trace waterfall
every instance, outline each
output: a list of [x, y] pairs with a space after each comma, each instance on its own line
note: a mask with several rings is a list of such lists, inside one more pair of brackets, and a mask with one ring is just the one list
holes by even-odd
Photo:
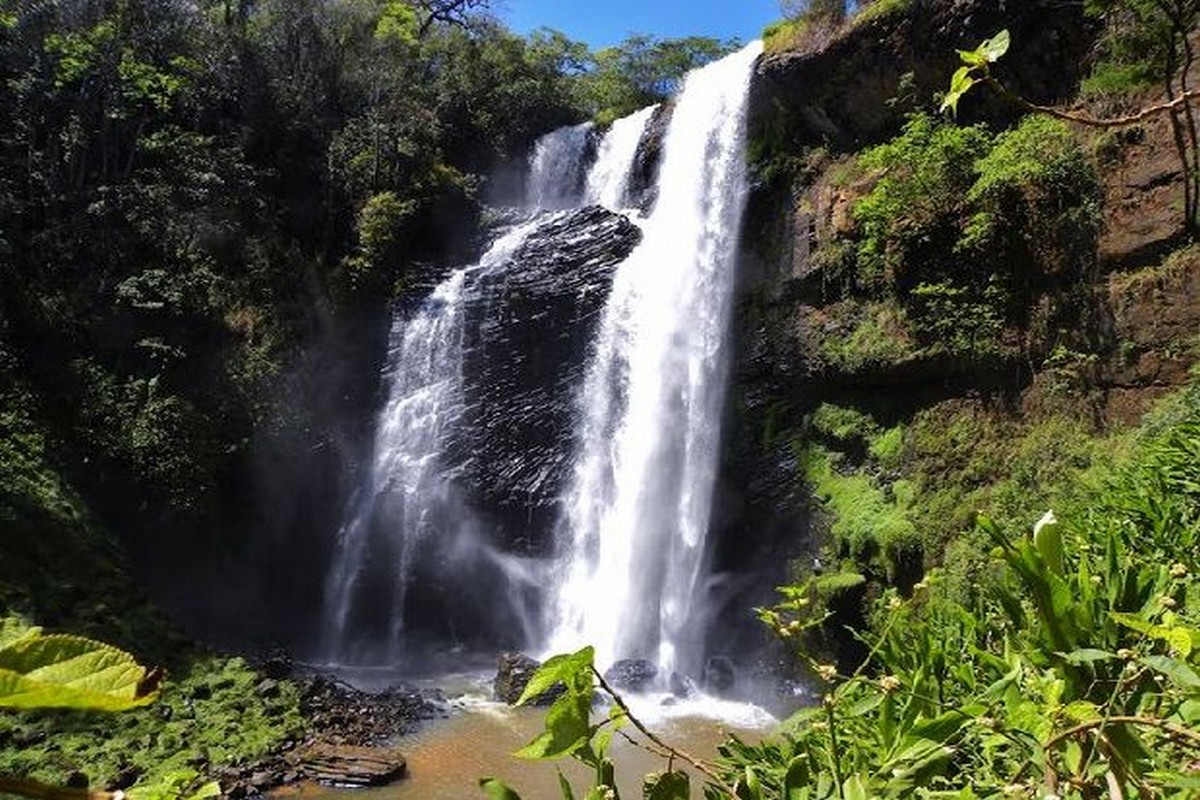
[[655, 209], [639, 228], [609, 210], [623, 207], [637, 150], [654, 108], [616, 122], [597, 144], [590, 124], [561, 128], [539, 139], [530, 157], [525, 222], [511, 228], [473, 265], [450, 273], [414, 312], [396, 314], [383, 379], [388, 398], [377, 420], [371, 461], [343, 516], [324, 592], [323, 657], [337, 663], [395, 663], [409, 656], [418, 631], [443, 650], [475, 629], [499, 628], [526, 645], [547, 632], [557, 647], [595, 642], [603, 659], [649, 655], [668, 668], [691, 669], [700, 654], [707, 527], [719, 440], [735, 250], [744, 197], [744, 109], [750, 66], [759, 51], [754, 46], [688, 76], [668, 129]]
[[[508, 385], [521, 373], [515, 364], [498, 376], [505, 365], [479, 364], [478, 342], [509, 322], [506, 292], [529, 292], [530, 271], [515, 272], [520, 253], [534, 235], [548, 237], [551, 261], [563, 246], [592, 254], [586, 236], [563, 234], [567, 211], [536, 214], [496, 240], [475, 265], [455, 271], [432, 291], [415, 313], [395, 315], [383, 377], [388, 399], [377, 420], [371, 463], [343, 516], [326, 580], [321, 657], [334, 663], [395, 662], [405, 654], [407, 623], [415, 605], [425, 609], [412, 592], [421, 565], [433, 562], [434, 587], [451, 594], [487, 594], [480, 604], [496, 618], [518, 619], [527, 642], [533, 635], [519, 598], [510, 597], [541, 581], [525, 565], [489, 546], [490, 533], [472, 511], [474, 486], [462, 486], [462, 473], [478, 468], [479, 461], [494, 472], [510, 472], [523, 465], [500, 462], [494, 453], [475, 452], [471, 438], [491, 411], [481, 379]], [[530, 159], [529, 192], [531, 207], [565, 207], [581, 202], [591, 124], [556, 129], [539, 140]], [[619, 196], [634, 155], [628, 142], [603, 148], [592, 171], [603, 174], [613, 196]], [[588, 223], [611, 232], [613, 216], [597, 209], [586, 220], [603, 213], [609, 219]], [[609, 133], [632, 137], [629, 125], [622, 124]], [[536, 461], [532, 452], [524, 453], [526, 466]], [[542, 460], [566, 464], [566, 456]], [[514, 395], [529, 387], [508, 386]], [[525, 351], [518, 356], [527, 361], [535, 356]], [[510, 530], [498, 538], [516, 538]]]
[[653, 105], [614, 122], [599, 146], [596, 163], [589, 172], [586, 181], [585, 198], [587, 202], [596, 203], [613, 210], [620, 210], [626, 207], [629, 176], [638, 148], [650, 120], [659, 106]]
[[[365, 484], [357, 491], [339, 534], [325, 589], [326, 626], [323, 648], [325, 656], [333, 660], [372, 658], [398, 658], [404, 633], [405, 610], [416, 552], [428, 537], [452, 535], [444, 529], [463, 520], [442, 456], [464, 407], [462, 369], [467, 322], [466, 305], [470, 287], [480, 276], [504, 264], [536, 225], [526, 222], [499, 238], [473, 267], [457, 270], [437, 286], [412, 318], [396, 317], [390, 335], [385, 379], [389, 397], [377, 423], [373, 458]], [[386, 615], [387, 633], [382, 654], [378, 642], [360, 642], [351, 629], [353, 616], [366, 605], [378, 602], [379, 594], [388, 599], [385, 609], [368, 609], [366, 613]], [[369, 574], [373, 550], [391, 559], [390, 580], [385, 580], [381, 591], [370, 592]]]
[[584, 173], [593, 126], [590, 122], [579, 125], [560, 128], [540, 138], [536, 144], [529, 163], [529, 175], [526, 188], [527, 205], [532, 208], [549, 209], [562, 209], [578, 205], [585, 177]]
[[703, 654], [703, 593], [707, 535], [716, 470], [727, 363], [727, 340], [740, 221], [747, 191], [744, 159], [746, 102], [752, 66], [762, 46], [757, 43], [687, 76], [667, 131], [656, 206], [643, 225], [644, 241], [619, 268], [596, 336], [579, 409], [581, 431], [559, 533], [563, 552], [550, 609], [550, 650], [559, 651], [594, 643], [602, 662], [635, 656], [657, 661], [662, 670], [696, 671]]

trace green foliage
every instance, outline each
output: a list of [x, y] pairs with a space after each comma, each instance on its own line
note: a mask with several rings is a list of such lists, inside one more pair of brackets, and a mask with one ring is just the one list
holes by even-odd
[[686, 73], [736, 49], [740, 44], [734, 40], [724, 41], [706, 37], [688, 37], [676, 39], [663, 39], [642, 35], [631, 35], [617, 45], [596, 51], [588, 55], [574, 79], [572, 91], [580, 107], [590, 116], [601, 124], [606, 124], [646, 106], [665, 101], [675, 92]]
[[1097, 176], [1077, 140], [1062, 122], [1038, 114], [1024, 119], [1017, 127], [999, 135], [990, 151], [975, 164], [977, 176], [966, 197], [973, 210], [957, 249], [984, 252], [1003, 244], [1003, 237], [1019, 237], [1048, 269], [1063, 268], [1064, 254], [1092, 245], [1098, 233], [1100, 191]]
[[[1195, 540], [1200, 513], [1200, 416], [1194, 401], [1174, 402], [1167, 422], [1152, 422], [1132, 461], [1111, 470], [1098, 487], [1065, 504], [1057, 522], [1047, 520], [1034, 531], [1014, 536], [984, 517], [977, 529], [995, 549], [989, 567], [999, 579], [974, 597], [963, 597], [940, 571], [932, 573], [907, 600], [891, 593], [880, 599], [874, 633], [863, 633], [868, 658], [848, 672], [813, 661], [813, 671], [826, 685], [821, 707], [803, 710], [786, 723], [783, 739], [752, 746], [735, 739], [722, 748], [728, 777], [754, 770], [764, 797], [914, 796], [975, 797], [1052, 793], [1062, 797], [1100, 797], [1111, 789], [1156, 793], [1190, 785], [1187, 767], [1200, 748], [1197, 646], [1200, 642]], [[783, 601], [763, 616], [780, 633], [805, 627], [817, 613], [799, 586], [782, 588]]]
[[856, 25], [902, 13], [913, 5], [913, 0], [871, 0], [867, 2], [861, 2], [857, 4], [855, 13], [851, 21]]
[[927, 345], [943, 349], [951, 354], [985, 358], [999, 355], [1001, 350], [1005, 308], [1009, 296], [997, 277], [993, 276], [982, 291], [948, 282], [918, 283], [911, 291], [912, 316]]
[[[584, 797], [599, 800], [607, 796], [618, 798], [612, 761], [606, 756], [613, 734], [628, 720], [627, 711], [614, 695], [612, 711], [598, 723], [592, 723], [591, 714], [596, 696], [596, 676], [593, 647], [588, 646], [575, 653], [556, 655], [547, 660], [531, 677], [517, 704], [528, 703], [552, 689], [560, 692], [545, 714], [545, 731], [514, 754], [528, 759], [548, 760], [570, 757], [593, 769], [593, 783]], [[672, 800], [682, 784], [686, 792], [686, 777], [681, 784], [675, 779], [659, 777], [652, 779], [648, 776], [644, 797]], [[494, 800], [519, 800], [517, 793], [496, 779], [483, 777], [479, 782], [481, 788]], [[570, 783], [560, 772], [559, 778], [564, 800], [573, 800], [575, 793]]]
[[409, 3], [402, 0], [388, 0], [383, 6], [376, 24], [374, 34], [377, 40], [411, 46], [417, 43], [420, 24], [416, 9]]
[[866, 284], [885, 280], [920, 259], [938, 230], [956, 222], [964, 199], [975, 181], [974, 165], [988, 150], [992, 143], [992, 136], [981, 126], [962, 127], [940, 123], [928, 115], [920, 114], [911, 118], [898, 137], [863, 153], [859, 160], [863, 168], [880, 176], [871, 191], [854, 206], [854, 217], [861, 235], [858, 251], [860, 281]]
[[847, 301], [822, 310], [837, 325], [839, 335], [825, 335], [815, 342], [815, 348], [823, 362], [842, 372], [853, 373], [900, 362], [916, 353], [907, 315], [893, 302], [872, 302], [861, 304], [854, 301]]
[[811, 415], [810, 424], [816, 432], [840, 442], [849, 442], [856, 439], [865, 440], [879, 428], [870, 416], [856, 409], [838, 406], [828, 403], [822, 403]]
[[768, 54], [791, 51], [801, 49], [809, 29], [809, 20], [802, 18], [785, 18], [769, 24], [763, 31], [762, 36], [764, 47], [764, 52]]
[[820, 448], [805, 447], [798, 455], [806, 480], [831, 517], [828, 533], [831, 555], [836, 561], [847, 557], [856, 565], [894, 576], [898, 568], [919, 546], [917, 530], [910, 518], [914, 492], [912, 484], [902, 480], [881, 486], [869, 475], [858, 473], [844, 474], [838, 470], [838, 460], [835, 455]]
[[13, 617], [0, 618], [0, 708], [24, 709], [67, 708], [76, 710], [121, 711], [149, 704], [157, 698], [156, 682], [150, 680], [149, 671], [137, 663], [133, 656], [112, 646], [78, 636], [43, 634], [40, 628], [30, 627]]
[[239, 659], [197, 657], [164, 680], [156, 705], [111, 716], [61, 711], [0, 715], [0, 774], [25, 777], [61, 786], [74, 773], [83, 773], [91, 786], [106, 787], [134, 776], [143, 787], [176, 780], [179, 772], [214, 772], [255, 763], [303, 735], [305, 725], [300, 715], [298, 690], [290, 682], [268, 683]]
[[[945, 354], [969, 361], [994, 363], [1014, 356], [1021, 344], [1010, 332], [1027, 324], [1025, 316], [1034, 296], [1047, 284], [1070, 285], [1084, 278], [1098, 236], [1099, 182], [1078, 140], [1059, 122], [1039, 116], [1028, 117], [1013, 129], [994, 135], [981, 126], [960, 127], [917, 113], [896, 138], [861, 153], [856, 169], [873, 181], [869, 190], [852, 205], [854, 229], [822, 245], [813, 257], [850, 295], [874, 299], [877, 309], [890, 308], [891, 335], [883, 333], [879, 313], [861, 318], [850, 338], [816, 343], [831, 363], [852, 372], [866, 359], [894, 363], [905, 356]], [[896, 347], [907, 338], [908, 348]]]
[[[148, 671], [129, 654], [103, 643], [72, 635], [48, 635], [15, 617], [0, 618], [0, 707], [25, 711], [51, 709], [75, 711], [126, 711], [144, 706], [157, 699], [161, 673]], [[139, 784], [128, 791], [133, 800], [205, 800], [220, 796], [220, 786], [214, 782], [201, 784], [199, 772], [186, 768], [165, 773], [155, 782]], [[38, 798], [54, 795], [57, 789], [40, 782], [6, 776], [0, 780], [0, 787], [7, 792]]]

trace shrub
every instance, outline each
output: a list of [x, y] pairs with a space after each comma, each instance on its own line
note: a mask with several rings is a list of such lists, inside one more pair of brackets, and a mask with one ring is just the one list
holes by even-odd
[[877, 174], [878, 179], [871, 191], [854, 205], [853, 214], [859, 234], [859, 284], [867, 286], [896, 282], [906, 270], [914, 271], [931, 244], [945, 238], [944, 231], [955, 231], [967, 192], [975, 181], [974, 163], [986, 154], [993, 138], [982, 126], [962, 127], [938, 121], [926, 114], [918, 114], [910, 118], [899, 137], [863, 152], [859, 162], [864, 169]]

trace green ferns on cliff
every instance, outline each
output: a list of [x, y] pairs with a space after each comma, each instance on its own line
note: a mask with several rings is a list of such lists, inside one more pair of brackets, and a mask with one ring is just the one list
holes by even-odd
[[858, 165], [876, 182], [853, 209], [857, 246], [854, 285], [863, 291], [880, 290], [900, 300], [911, 314], [919, 341], [931, 347], [939, 344], [954, 353], [971, 353], [994, 346], [1000, 326], [1026, 306], [1030, 289], [1055, 274], [1078, 279], [1093, 248], [1097, 222], [1097, 182], [1081, 147], [1061, 123], [1030, 116], [1015, 129], [993, 136], [980, 126], [959, 127], [921, 115], [913, 117], [898, 138], [862, 153]]
[[[735, 740], [723, 747], [726, 781], [757, 785], [751, 797], [1038, 797], [1194, 796], [1198, 782], [1193, 766], [1200, 749], [1200, 616], [1200, 570], [1195, 543], [1200, 521], [1200, 389], [1194, 386], [1148, 419], [1126, 459], [1107, 462], [1053, 501], [1054, 512], [1037, 523], [1000, 524], [981, 515], [974, 522], [978, 555], [991, 579], [968, 592], [945, 571], [935, 570], [910, 590], [885, 592], [873, 602], [874, 633], [862, 633], [865, 657], [840, 667], [812, 659], [813, 672], [823, 684], [824, 702], [789, 719], [780, 738], [755, 746]], [[788, 587], [780, 605], [761, 614], [786, 639], [824, 619], [815, 584]], [[1042, 449], [1042, 469], [1079, 473], [1061, 454]], [[1024, 507], [1029, 516], [1046, 507], [1027, 494]]]

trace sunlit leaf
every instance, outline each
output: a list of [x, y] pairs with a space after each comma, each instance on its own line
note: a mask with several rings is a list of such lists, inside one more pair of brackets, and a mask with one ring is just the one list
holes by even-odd
[[984, 41], [976, 51], [985, 60], [990, 63], [994, 63], [1006, 54], [1010, 46], [1011, 42], [1010, 33], [1006, 28], [992, 37]]
[[68, 635], [45, 635], [28, 627], [23, 634], [6, 622], [0, 636], [0, 707], [20, 709], [51, 708], [108, 711], [120, 711], [148, 704], [157, 697], [157, 675], [138, 664], [132, 655], [109, 645], [81, 637]]
[[1108, 651], [1090, 648], [1082, 648], [1062, 655], [1063, 659], [1069, 664], [1078, 665], [1094, 663], [1104, 661], [1118, 659], [1117, 655]]
[[516, 705], [522, 705], [539, 697], [559, 683], [566, 685], [582, 673], [587, 673], [590, 682], [590, 669], [594, 659], [594, 648], [588, 646], [575, 653], [556, 655], [546, 661], [534, 674], [530, 679]]

